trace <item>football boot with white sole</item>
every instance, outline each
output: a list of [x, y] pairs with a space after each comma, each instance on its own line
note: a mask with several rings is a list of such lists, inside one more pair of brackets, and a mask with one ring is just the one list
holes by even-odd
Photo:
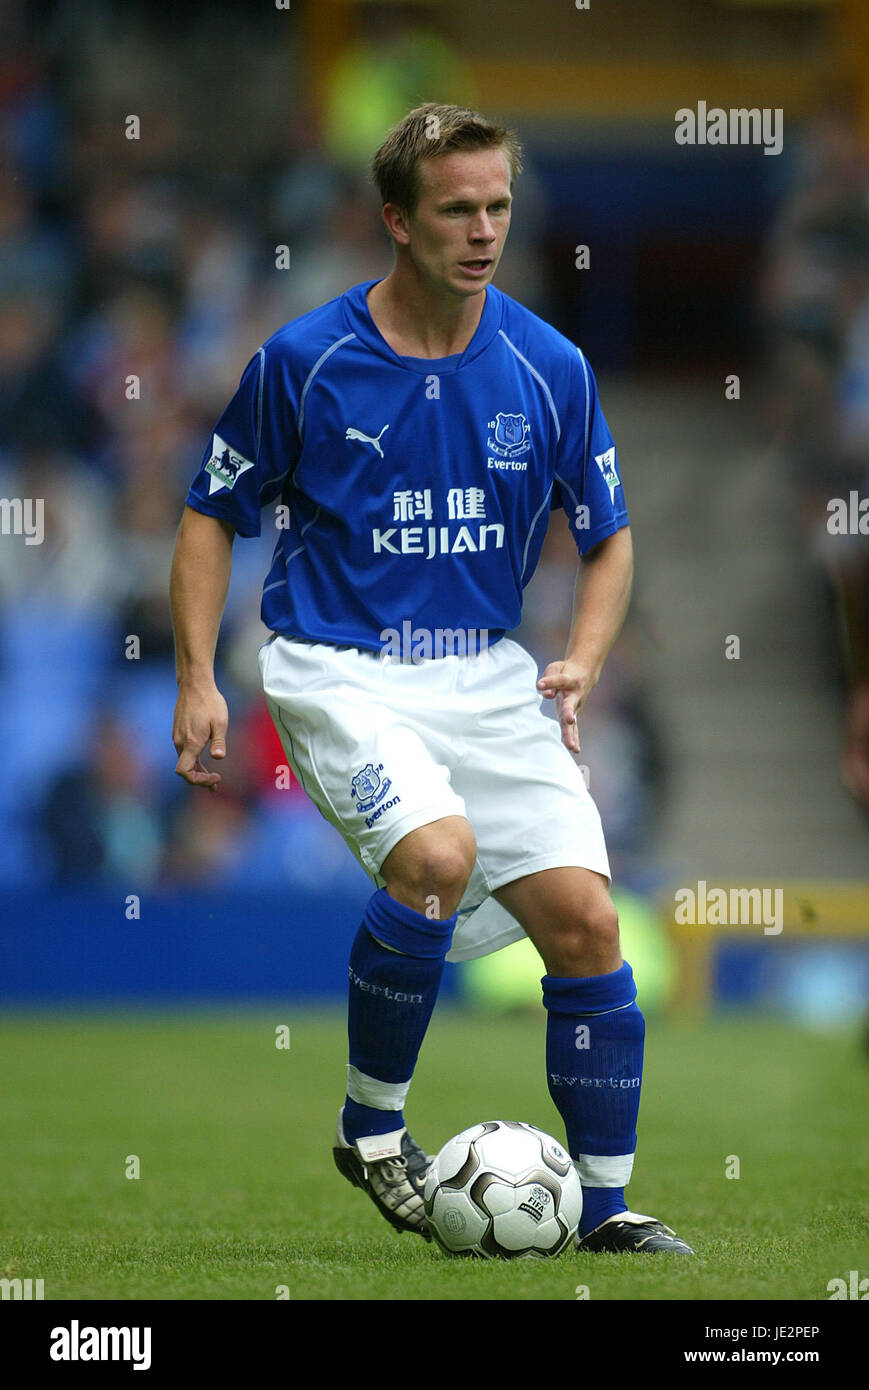
[[426, 1177], [432, 1160], [411, 1137], [405, 1127], [386, 1134], [363, 1137], [351, 1145], [343, 1134], [343, 1108], [339, 1115], [333, 1155], [336, 1167], [347, 1180], [367, 1193], [385, 1219], [400, 1233], [407, 1231], [421, 1235], [428, 1241], [432, 1238], [425, 1219], [423, 1196]]

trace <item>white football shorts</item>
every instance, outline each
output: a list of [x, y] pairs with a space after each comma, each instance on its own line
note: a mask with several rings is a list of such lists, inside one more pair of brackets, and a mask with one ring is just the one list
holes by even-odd
[[528, 652], [512, 639], [502, 638], [475, 657], [452, 655], [416, 662], [350, 646], [336, 646], [273, 634], [258, 652], [264, 692], [291, 770], [326, 820], [334, 825], [378, 888], [386, 885], [379, 868], [395, 845], [412, 830], [451, 815], [467, 818], [477, 839], [477, 860], [461, 903], [449, 961], [467, 960], [497, 950], [525, 935], [517, 920], [490, 895], [517, 878], [552, 867], [580, 866], [611, 878], [601, 821], [575, 757], [562, 745], [559, 724], [542, 713], [536, 664]]

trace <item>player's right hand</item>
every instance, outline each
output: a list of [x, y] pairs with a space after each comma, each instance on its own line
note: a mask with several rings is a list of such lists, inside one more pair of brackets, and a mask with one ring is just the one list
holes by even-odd
[[173, 725], [173, 743], [179, 755], [175, 772], [191, 785], [203, 787], [210, 791], [216, 791], [221, 781], [219, 773], [206, 770], [199, 759], [207, 746], [213, 759], [223, 759], [226, 755], [226, 737], [228, 726], [228, 707], [213, 681], [210, 686], [203, 687], [180, 684]]

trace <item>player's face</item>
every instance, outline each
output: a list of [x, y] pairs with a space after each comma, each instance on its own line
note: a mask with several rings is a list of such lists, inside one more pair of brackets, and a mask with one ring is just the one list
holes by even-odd
[[416, 207], [404, 222], [408, 250], [419, 275], [432, 286], [462, 296], [476, 295], [488, 284], [497, 268], [510, 224], [511, 206], [509, 161], [500, 149], [453, 152], [423, 161], [419, 168], [419, 199]]

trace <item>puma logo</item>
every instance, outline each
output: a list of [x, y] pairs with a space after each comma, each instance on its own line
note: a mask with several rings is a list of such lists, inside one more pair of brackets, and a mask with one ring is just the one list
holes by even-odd
[[345, 436], [345, 440], [356, 440], [369, 443], [373, 446], [381, 458], [384, 458], [383, 450], [380, 444], [380, 439], [389, 427], [387, 423], [380, 432], [377, 437], [371, 437], [356, 429], [351, 427], [347, 428]]

